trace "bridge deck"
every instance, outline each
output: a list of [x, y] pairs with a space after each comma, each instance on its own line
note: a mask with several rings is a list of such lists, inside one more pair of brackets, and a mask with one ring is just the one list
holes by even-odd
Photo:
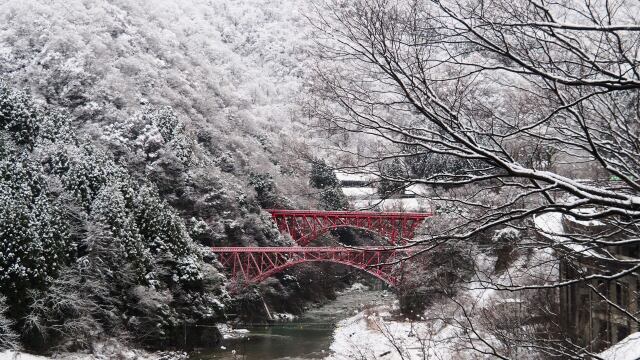
[[353, 247], [306, 247], [296, 246], [294, 247], [213, 247], [212, 250], [215, 253], [297, 253], [320, 252], [326, 252], [365, 251], [383, 251], [406, 252], [415, 252], [415, 249], [407, 249], [391, 247], [377, 246]]
[[275, 209], [267, 209], [265, 210], [273, 215], [300, 216], [324, 216], [339, 217], [362, 218], [416, 218], [423, 219], [434, 216], [432, 213], [404, 212], [385, 212], [363, 211], [336, 211], [314, 210], [297, 210]]

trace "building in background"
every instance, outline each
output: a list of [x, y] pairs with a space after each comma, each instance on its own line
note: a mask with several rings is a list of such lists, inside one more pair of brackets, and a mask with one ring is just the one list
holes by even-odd
[[[611, 280], [595, 279], [582, 281], [559, 288], [560, 326], [567, 337], [575, 344], [596, 352], [615, 344], [638, 330], [639, 326], [637, 319], [639, 315], [640, 287], [640, 274], [634, 272]], [[612, 256], [622, 261], [638, 261], [640, 247], [636, 245], [626, 246], [612, 246], [605, 249], [599, 249], [587, 243], [582, 243], [571, 239], [571, 234], [588, 234], [596, 237], [600, 234], [611, 232], [612, 226], [597, 220], [581, 221], [569, 215], [558, 213], [546, 213], [535, 218], [535, 223], [540, 240], [557, 243], [560, 248], [564, 246], [570, 249], [570, 253], [582, 255], [578, 257], [568, 257], [561, 255], [564, 251], [559, 251], [559, 276], [561, 281], [583, 278], [595, 273], [613, 275], [624, 269], [611, 260]]]

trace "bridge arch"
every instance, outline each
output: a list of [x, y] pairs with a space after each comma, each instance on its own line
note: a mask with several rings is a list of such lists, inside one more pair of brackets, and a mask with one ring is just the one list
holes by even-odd
[[429, 213], [389, 212], [354, 211], [294, 210], [267, 209], [280, 232], [289, 234], [296, 243], [301, 246], [306, 246], [321, 235], [333, 229], [342, 228], [355, 228], [365, 230], [388, 240], [391, 245], [405, 244], [415, 236], [415, 232], [425, 219], [433, 215]]
[[247, 283], [258, 283], [273, 275], [286, 269], [305, 262], [322, 262], [337, 263], [356, 268], [368, 273], [392, 286], [397, 285], [397, 277], [395, 276], [397, 261], [403, 259], [398, 256], [408, 255], [409, 249], [397, 249], [393, 247], [370, 247], [358, 248], [336, 247], [218, 247], [211, 249], [216, 253], [221, 264], [231, 270], [232, 278], [244, 278]]
[[262, 274], [257, 276], [249, 281], [252, 283], [259, 283], [287, 269], [303, 263], [320, 262], [341, 264], [350, 267], [358, 269], [371, 275], [384, 282], [388, 285], [394, 287], [398, 284], [398, 279], [390, 274], [382, 271], [375, 271], [369, 268], [368, 268], [343, 261], [323, 260], [297, 260], [285, 264], [281, 266], [275, 267]]

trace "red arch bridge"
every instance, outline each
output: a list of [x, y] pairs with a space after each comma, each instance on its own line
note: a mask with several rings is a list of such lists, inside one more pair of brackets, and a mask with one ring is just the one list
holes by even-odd
[[258, 283], [288, 268], [301, 263], [310, 262], [329, 262], [342, 264], [354, 267], [364, 271], [393, 286], [398, 283], [398, 276], [402, 259], [409, 250], [383, 247], [348, 248], [342, 247], [219, 247], [212, 250], [218, 254], [219, 261], [225, 266], [231, 269], [233, 278], [237, 279], [242, 278], [246, 284]]
[[306, 246], [321, 235], [331, 230], [343, 227], [361, 229], [376, 234], [385, 239], [391, 244], [405, 244], [415, 236], [415, 231], [425, 219], [431, 217], [432, 213], [392, 212], [336, 211], [301, 210], [291, 210], [269, 209], [268, 211], [282, 233], [288, 233], [299, 246]]
[[[299, 246], [291, 247], [214, 247], [213, 251], [224, 266], [230, 268], [233, 279], [244, 278], [244, 284], [258, 283], [275, 274], [288, 268], [304, 262], [333, 262], [355, 267], [368, 273], [393, 286], [397, 285], [401, 261], [409, 253], [409, 249], [398, 249], [392, 245], [405, 244], [415, 236], [416, 229], [426, 218], [431, 217], [431, 213], [374, 212], [340, 211], [285, 210], [269, 209], [272, 218], [282, 233], [289, 234]], [[341, 227], [357, 228], [375, 233], [387, 240], [392, 247], [372, 246], [354, 248], [340, 247], [306, 247], [309, 243], [326, 232]]]

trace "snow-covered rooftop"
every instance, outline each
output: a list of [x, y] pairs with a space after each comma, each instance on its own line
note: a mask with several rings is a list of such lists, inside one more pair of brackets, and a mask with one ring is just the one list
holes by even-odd
[[352, 198], [366, 198], [376, 194], [377, 193], [377, 189], [373, 187], [342, 187], [342, 190], [345, 195], [346, 196]]
[[546, 238], [564, 246], [574, 251], [583, 255], [603, 258], [603, 256], [593, 249], [583, 244], [577, 243], [575, 240], [568, 236], [566, 231], [562, 222], [564, 214], [557, 212], [549, 212], [534, 216], [534, 223], [539, 233]]
[[608, 349], [599, 354], [600, 357], [605, 360], [636, 360], [640, 359], [640, 332], [637, 332], [630, 335]]
[[335, 171], [335, 174], [338, 180], [342, 182], [346, 181], [359, 182], [370, 182], [376, 180], [375, 176], [371, 174], [357, 173], [347, 173], [339, 171]]

